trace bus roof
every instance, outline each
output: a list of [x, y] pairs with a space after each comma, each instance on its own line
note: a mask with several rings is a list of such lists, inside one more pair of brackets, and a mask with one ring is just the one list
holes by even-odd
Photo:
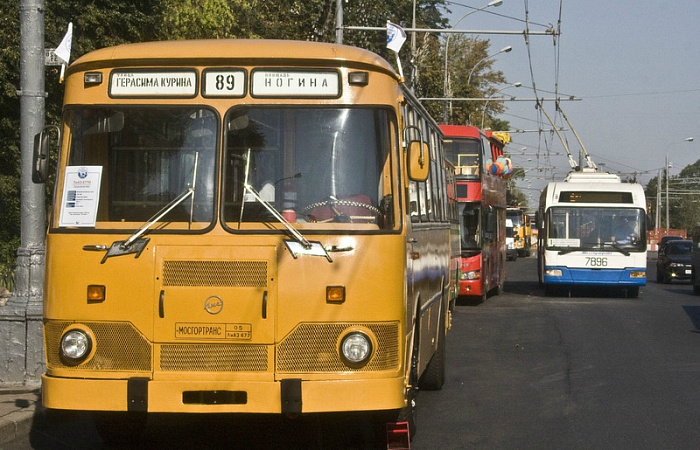
[[[620, 193], [625, 192], [630, 193], [632, 202], [627, 205], [642, 208], [646, 208], [644, 188], [639, 184], [622, 182], [619, 176], [605, 172], [572, 172], [562, 181], [555, 181], [549, 182], [542, 192], [540, 198], [540, 205], [547, 207], [556, 204], [568, 204], [572, 205], [590, 204], [600, 204], [603, 197], [599, 196], [589, 197], [588, 201], [581, 198], [576, 201], [567, 201], [560, 203], [560, 194], [564, 192], [575, 193], [579, 195], [586, 193]], [[612, 207], [617, 203], [609, 199], [604, 202], [605, 206]]]
[[581, 171], [579, 172], [570, 172], [567, 176], [564, 181], [567, 182], [598, 183], [621, 183], [621, 179], [618, 175], [605, 172], [597, 172]]
[[469, 137], [473, 138], [480, 139], [480, 132], [478, 128], [473, 126], [461, 125], [447, 125], [441, 124], [440, 127], [446, 137]]
[[380, 56], [370, 51], [350, 46], [326, 43], [288, 40], [225, 39], [221, 40], [189, 40], [165, 41], [125, 44], [96, 50], [80, 57], [69, 67], [68, 74], [77, 71], [119, 66], [127, 66], [201, 64], [230, 64], [269, 65], [292, 64], [299, 65], [300, 61], [308, 65], [323, 66], [344, 66], [356, 68], [369, 67], [386, 73], [399, 80], [399, 76], [391, 65]]

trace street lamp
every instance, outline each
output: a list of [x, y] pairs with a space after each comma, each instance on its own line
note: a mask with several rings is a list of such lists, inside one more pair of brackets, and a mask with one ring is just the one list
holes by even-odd
[[[449, 45], [451, 34], [448, 34], [445, 42], [444, 71], [444, 79], [443, 94], [445, 98], [451, 97], [451, 92], [448, 96], [449, 90], [448, 58], [449, 52]], [[489, 7], [495, 7], [499, 6], [504, 2], [501, 0], [492, 0], [491, 2], [479, 8], [473, 10], [463, 15], [456, 21], [452, 27], [454, 29], [465, 18], [475, 13], [483, 10]], [[448, 124], [448, 105], [445, 105], [444, 112], [444, 123]]]
[[[669, 159], [668, 152], [671, 147], [679, 142], [668, 144], [666, 149], [665, 168], [665, 186], [666, 208], [666, 229], [669, 229], [669, 211], [670, 207], [669, 198]], [[695, 139], [692, 137], [686, 137], [682, 142], [691, 142]], [[657, 184], [657, 197], [658, 195], [658, 182]]]
[[489, 101], [496, 95], [502, 91], [511, 88], [515, 87], [516, 88], [522, 86], [522, 82], [517, 82], [499, 89], [489, 96], [485, 102], [483, 107], [482, 114], [482, 120], [480, 129], [483, 130], [484, 128], [484, 123], [486, 112], [486, 108]]
[[508, 46], [491, 55], [485, 57], [480, 60], [474, 65], [469, 74], [467, 82], [467, 86], [470, 86], [470, 81], [475, 69], [478, 66], [485, 61], [501, 53], [507, 53], [511, 51], [513, 47], [509, 46]]

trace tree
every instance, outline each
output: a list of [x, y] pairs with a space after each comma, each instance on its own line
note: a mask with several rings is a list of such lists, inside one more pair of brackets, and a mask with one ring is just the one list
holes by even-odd
[[689, 165], [682, 169], [678, 177], [674, 178], [670, 178], [669, 188], [674, 194], [670, 201], [669, 218], [671, 228], [682, 229], [686, 230], [690, 233], [697, 222], [700, 222], [700, 203], [697, 201], [700, 194], [700, 159], [693, 164]]
[[0, 221], [0, 278], [13, 269], [16, 251], [20, 244], [20, 186], [19, 115], [20, 111], [19, 100], [16, 92], [20, 85], [19, 76], [19, 2], [10, 2], [5, 5], [0, 14], [0, 156]]
[[[452, 98], [487, 98], [499, 89], [495, 86], [506, 82], [503, 72], [492, 70], [494, 60], [488, 58], [490, 44], [490, 40], [482, 40], [475, 37], [467, 37], [458, 34], [454, 34], [449, 37], [449, 46], [444, 45], [448, 38], [443, 38], [443, 53], [447, 46], [447, 63], [449, 84]], [[479, 101], [457, 101], [452, 103], [451, 113], [448, 114], [448, 123], [455, 124], [469, 124], [480, 126], [485, 111], [487, 118], [484, 125], [490, 125], [491, 120], [490, 115], [504, 111], [503, 101], [491, 101], [487, 103]], [[444, 97], [444, 52], [442, 58], [442, 81], [438, 90], [429, 97]], [[449, 107], [446, 102], [440, 102], [440, 113], [436, 114], [435, 107], [430, 108], [435, 117], [443, 117], [445, 106]]]

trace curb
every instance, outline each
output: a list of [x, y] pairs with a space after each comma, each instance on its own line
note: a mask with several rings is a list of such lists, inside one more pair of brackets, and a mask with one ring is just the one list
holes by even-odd
[[34, 410], [30, 411], [24, 411], [14, 412], [0, 419], [0, 445], [8, 443], [13, 441], [19, 437], [24, 436], [29, 434], [31, 429], [34, 416]]
[[5, 390], [0, 389], [0, 445], [11, 442], [20, 437], [28, 435], [31, 431], [36, 414], [41, 407], [41, 393], [40, 389], [27, 389]]

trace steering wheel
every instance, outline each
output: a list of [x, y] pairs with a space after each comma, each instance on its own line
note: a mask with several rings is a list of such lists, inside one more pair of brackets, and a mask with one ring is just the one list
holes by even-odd
[[358, 201], [350, 200], [339, 200], [329, 196], [330, 199], [310, 204], [301, 209], [301, 213], [308, 216], [309, 212], [316, 208], [327, 206], [331, 211], [334, 217], [334, 221], [341, 222], [352, 222], [351, 217], [344, 213], [336, 210], [334, 206], [356, 207], [363, 208], [371, 212], [376, 216], [380, 216], [382, 214], [380, 210], [373, 205]]

